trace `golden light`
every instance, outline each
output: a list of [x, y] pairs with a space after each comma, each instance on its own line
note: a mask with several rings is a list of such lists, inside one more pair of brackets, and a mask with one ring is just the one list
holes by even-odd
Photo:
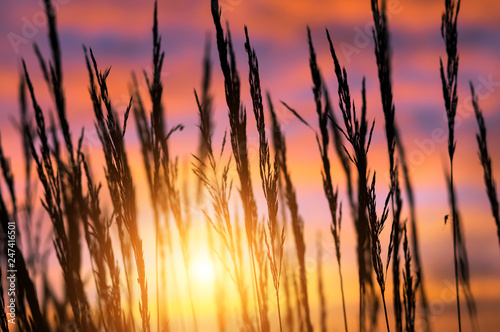
[[212, 262], [211, 258], [207, 255], [194, 256], [190, 264], [190, 272], [193, 282], [197, 285], [201, 286], [205, 286], [213, 284], [215, 277], [215, 271]]

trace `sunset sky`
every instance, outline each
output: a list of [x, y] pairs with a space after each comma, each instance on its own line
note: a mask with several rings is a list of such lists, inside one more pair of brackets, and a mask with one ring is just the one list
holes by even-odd
[[[336, 81], [325, 32], [328, 27], [341, 64], [346, 66], [352, 95], [356, 104], [360, 106], [362, 78], [366, 76], [368, 120], [376, 119], [373, 141], [368, 157], [370, 170], [377, 172], [379, 199], [385, 197], [389, 185], [387, 148], [371, 28], [373, 24], [369, 0], [221, 0], [222, 18], [229, 22], [242, 85], [242, 100], [248, 111], [248, 133], [254, 185], [261, 216], [267, 210], [260, 185], [257, 164], [258, 138], [249, 95], [247, 55], [244, 48], [244, 25], [248, 27], [251, 42], [257, 54], [263, 89], [271, 93], [287, 140], [288, 160], [298, 197], [300, 213], [305, 221], [308, 260], [314, 261], [316, 254], [315, 233], [321, 232], [325, 254], [324, 273], [328, 284], [329, 326], [342, 330], [341, 309], [333, 241], [330, 234], [328, 205], [322, 190], [319, 156], [313, 132], [301, 123], [281, 105], [280, 100], [293, 107], [310, 123], [317, 126], [309, 64], [306, 26], [310, 27], [321, 70], [330, 92], [335, 112], [339, 112]], [[450, 213], [445, 178], [447, 167], [447, 126], [439, 72], [439, 57], [446, 56], [440, 29], [444, 0], [388, 0], [389, 24], [392, 44], [393, 88], [396, 118], [407, 152], [411, 176], [415, 187], [423, 265], [435, 331], [446, 325], [455, 330], [456, 307], [449, 295], [454, 285], [453, 264], [452, 231], [450, 224], [444, 226], [444, 216]], [[476, 133], [477, 125], [470, 102], [469, 80], [475, 85], [488, 130], [488, 139], [494, 175], [500, 177], [500, 98], [500, 2], [493, 0], [465, 1], [461, 5], [458, 27], [458, 47], [460, 58], [458, 81], [458, 108], [456, 131], [455, 181], [468, 250], [473, 291], [477, 301], [480, 325], [483, 331], [490, 331], [499, 324], [500, 298], [500, 252], [496, 230], [485, 191], [482, 168], [477, 155]], [[91, 155], [96, 174], [102, 175], [103, 159], [94, 125], [94, 117], [88, 91], [88, 78], [82, 46], [91, 47], [101, 68], [112, 67], [108, 83], [112, 102], [121, 116], [128, 102], [131, 73], [136, 72], [140, 79], [140, 89], [145, 100], [147, 90], [141, 71], [151, 74], [153, 0], [53, 0], [57, 4], [57, 19], [63, 57], [64, 81], [68, 113], [74, 140], [84, 126], [86, 135], [84, 147]], [[212, 48], [215, 142], [219, 149], [224, 130], [229, 128], [222, 76], [215, 44], [214, 30], [209, 0], [159, 0], [159, 23], [165, 57], [162, 79], [164, 84], [164, 102], [168, 127], [181, 123], [186, 127], [171, 139], [172, 153], [179, 156], [181, 165], [190, 165], [199, 143], [198, 115], [193, 90], [201, 88], [202, 62], [206, 37], [210, 37]], [[31, 45], [36, 42], [47, 59], [49, 54], [46, 25], [40, 0], [3, 0], [0, 15], [0, 127], [2, 145], [15, 170], [23, 168], [20, 137], [11, 119], [18, 118], [18, 87], [22, 57], [26, 61], [39, 100], [46, 114], [54, 109]], [[357, 304], [357, 281], [354, 227], [348, 217], [345, 178], [332, 149], [334, 185], [338, 185], [345, 210], [342, 232], [342, 256], [347, 282], [348, 311], [352, 326], [356, 326]], [[147, 221], [141, 233], [146, 239], [153, 227], [139, 144], [134, 122], [130, 123], [125, 137], [132, 169], [137, 175], [138, 206], [141, 216]], [[205, 227], [202, 213], [198, 209], [193, 215], [195, 226], [193, 238], [202, 237]], [[316, 279], [312, 276], [309, 281], [314, 319], [318, 319]], [[214, 324], [211, 297], [202, 297], [200, 307], [206, 308], [207, 324]], [[144, 241], [151, 254], [145, 258], [154, 262], [154, 241]], [[387, 245], [389, 227], [382, 234], [383, 256]], [[24, 175], [16, 173], [20, 194]], [[286, 238], [293, 250], [293, 240], [291, 232]], [[468, 318], [463, 318], [465, 331], [470, 328]], [[403, 212], [406, 219], [408, 205], [405, 199]], [[234, 170], [235, 186], [240, 185]], [[462, 317], [467, 317], [464, 305]]]

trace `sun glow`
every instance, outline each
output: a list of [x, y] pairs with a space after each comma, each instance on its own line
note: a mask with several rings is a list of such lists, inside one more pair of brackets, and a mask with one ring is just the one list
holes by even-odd
[[192, 277], [193, 282], [201, 286], [205, 286], [213, 284], [215, 277], [215, 271], [212, 262], [211, 258], [207, 255], [200, 255], [193, 258], [190, 265], [190, 273]]

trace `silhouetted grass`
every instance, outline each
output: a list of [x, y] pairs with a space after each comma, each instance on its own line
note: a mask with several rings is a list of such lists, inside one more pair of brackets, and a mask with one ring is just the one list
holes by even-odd
[[[211, 0], [211, 10], [216, 32], [217, 47], [218, 51], [221, 69], [224, 77], [225, 97], [229, 111], [228, 112], [230, 128], [230, 140], [237, 172], [240, 182], [240, 194], [245, 216], [245, 227], [249, 251], [251, 259], [253, 275], [253, 283], [255, 290], [259, 312], [262, 313], [262, 300], [259, 294], [255, 261], [255, 252], [254, 248], [255, 234], [258, 222], [257, 209], [253, 191], [250, 173], [250, 167], [248, 155], [246, 124], [246, 108], [241, 104], [240, 95], [240, 81], [236, 66], [236, 61], [230, 34], [229, 27], [227, 29], [227, 39], [225, 38], [221, 23], [219, 2], [216, 0]], [[259, 321], [262, 323], [262, 316]]]
[[488, 151], [486, 132], [486, 127], [483, 115], [479, 105], [477, 96], [474, 90], [474, 87], [471, 81], [470, 86], [472, 99], [472, 103], [479, 129], [479, 133], [475, 136], [478, 144], [479, 156], [483, 169], [487, 195], [490, 202], [492, 214], [494, 218], [497, 228], [497, 233], [500, 245], [500, 211], [496, 189], [496, 182], [493, 176], [491, 164], [491, 158]]
[[375, 50], [382, 103], [385, 120], [385, 129], [387, 141], [389, 161], [391, 185], [393, 193], [391, 199], [393, 222], [392, 220], [391, 240], [389, 250], [389, 257], [393, 252], [392, 266], [394, 306], [394, 313], [396, 324], [396, 331], [402, 331], [403, 327], [402, 306], [400, 292], [400, 264], [399, 255], [401, 239], [401, 227], [400, 222], [402, 203], [399, 181], [397, 161], [395, 157], [395, 152], [397, 132], [395, 120], [395, 108], [393, 100], [391, 76], [392, 69], [390, 59], [390, 43], [387, 18], [386, 13], [386, 1], [382, 0], [381, 8], [378, 0], [372, 0], [371, 4], [374, 23], [373, 35], [375, 43]]
[[[355, 220], [357, 239], [358, 272], [360, 289], [360, 329], [364, 329], [365, 303], [366, 286], [372, 288], [371, 273], [371, 268], [367, 261], [365, 252], [370, 244], [368, 221], [366, 212], [368, 207], [367, 186], [368, 167], [367, 162], [367, 156], [374, 126], [374, 121], [369, 132], [366, 116], [365, 82], [363, 78], [362, 89], [362, 100], [361, 119], [356, 118], [356, 111], [354, 103], [351, 99], [346, 69], [341, 67], [328, 31], [327, 29], [327, 38], [329, 42], [330, 50], [333, 61], [338, 84], [339, 105], [342, 115], [345, 131], [338, 124], [334, 123], [337, 131], [342, 133], [345, 138], [351, 145], [354, 153], [351, 155], [345, 146], [343, 146], [343, 152], [353, 163], [358, 171], [357, 206], [357, 213], [353, 213]], [[331, 121], [334, 122], [333, 116], [330, 116]], [[346, 175], [350, 173], [346, 169]], [[354, 206], [353, 202], [350, 206]]]
[[[276, 151], [274, 163], [271, 167], [270, 154], [267, 138], [266, 138], [264, 114], [257, 57], [255, 51], [250, 44], [247, 28], [245, 27], [246, 42], [244, 47], [248, 50], [249, 74], [250, 92], [253, 103], [253, 109], [256, 121], [257, 128], [259, 135], [259, 167], [262, 184], [262, 188], [265, 196], [268, 208], [268, 220], [267, 224], [268, 232], [266, 233], [264, 227], [264, 239], [267, 249], [267, 255], [272, 276], [276, 297], [280, 330], [282, 331], [282, 326], [279, 296], [280, 283], [284, 245], [285, 239], [284, 226], [280, 226], [277, 219], [278, 209], [278, 190], [279, 168], [279, 163]], [[262, 298], [264, 302], [267, 298], [267, 296]]]
[[[9, 331], [7, 318], [5, 310], [4, 292], [3, 287], [3, 283], [0, 283], [0, 294], [2, 295], [0, 298], [0, 326], [2, 330], [2, 332], [7, 332]], [[2, 278], [3, 277], [1, 268], [0, 270], [0, 278]]]
[[[141, 331], [151, 331], [150, 306], [155, 304], [149, 298], [144, 247], [139, 232], [147, 229], [139, 218], [135, 184], [139, 180], [131, 170], [125, 138], [129, 113], [133, 110], [152, 207], [155, 243], [156, 321], [158, 331], [174, 330], [168, 308], [180, 300], [172, 236], [178, 236], [192, 316], [189, 328], [198, 330], [197, 313], [191, 287], [191, 249], [199, 245], [190, 241], [192, 224], [196, 218], [189, 209], [193, 206], [204, 212], [207, 228], [207, 240], [216, 274], [214, 289], [218, 331], [233, 330], [226, 280], [233, 280], [241, 308], [234, 322], [244, 331], [269, 331], [279, 323], [280, 331], [313, 331], [314, 306], [310, 301], [307, 279], [312, 280], [306, 254], [305, 223], [298, 210], [298, 196], [292, 180], [285, 137], [268, 92], [274, 161], [268, 141], [258, 60], [245, 26], [245, 49], [248, 57], [250, 94], [258, 139], [258, 168], [268, 215], [259, 216], [251, 178], [252, 159], [248, 149], [253, 133], [246, 128], [247, 119], [230, 31], [224, 34], [218, 0], [211, 0], [211, 6], [229, 121], [229, 139], [232, 150], [231, 158], [225, 158], [226, 134], [222, 141], [220, 153], [215, 152], [212, 139], [215, 128], [211, 80], [210, 39], [206, 42], [200, 97], [194, 91], [199, 118], [200, 142], [192, 166], [198, 180], [196, 190], [191, 190], [186, 168], [178, 170], [178, 159], [171, 154], [169, 137], [184, 126], [167, 127], [163, 100], [162, 72], [165, 55], [162, 49], [156, 0], [154, 5], [152, 73], [143, 72], [149, 95], [146, 103], [142, 98], [137, 77], [132, 76], [130, 101], [121, 121], [110, 95], [108, 84], [110, 68], [100, 71], [93, 52], [84, 48], [95, 127], [104, 156], [105, 192], [99, 179], [93, 175], [89, 154], [84, 153], [84, 130], [74, 142], [67, 113], [74, 104], [67, 102], [64, 91], [62, 58], [54, 7], [50, 0], [43, 0], [47, 20], [50, 57], [47, 61], [38, 45], [34, 44], [34, 53], [53, 102], [54, 114], [41, 107], [25, 62], [19, 89], [20, 116], [18, 128], [22, 138], [25, 183], [21, 197], [14, 181], [14, 171], [0, 144], [0, 166], [3, 180], [0, 189], [0, 219], [2, 231], [7, 234], [10, 221], [17, 225], [19, 244], [0, 243], [8, 250], [14, 248], [17, 268], [16, 312], [19, 331], [77, 330], [82, 331], [136, 331], [134, 295], [139, 291], [139, 310]], [[381, 292], [387, 330], [390, 331], [389, 316], [390, 304], [385, 298], [389, 265], [392, 258], [393, 307], [396, 331], [415, 331], [418, 301], [424, 310], [424, 329], [429, 330], [428, 305], [422, 282], [423, 275], [419, 255], [414, 194], [400, 132], [397, 127], [392, 91], [390, 43], [385, 1], [371, 0], [374, 26], [375, 51], [389, 157], [390, 187], [381, 215], [376, 212], [375, 170], [372, 176], [368, 161], [368, 153], [374, 128], [367, 120], [365, 78], [361, 88], [361, 112], [357, 113], [348, 82], [346, 69], [341, 66], [328, 31], [327, 35], [337, 83], [341, 121], [337, 121], [316, 57], [310, 30], [307, 37], [314, 106], [319, 130], [313, 129], [320, 154], [322, 185], [331, 219], [330, 225], [338, 268], [345, 331], [348, 327], [341, 260], [341, 206], [338, 191], [334, 184], [345, 179], [347, 195], [355, 228], [357, 269], [359, 281], [359, 331], [376, 330], [379, 300], [375, 294], [372, 267]], [[457, 22], [460, 1], [446, 0], [441, 29], [448, 56], [446, 66], [441, 60], [441, 75], [449, 132], [448, 149], [450, 172], [447, 179], [452, 213], [455, 269], [459, 331], [461, 327], [459, 283], [463, 289], [474, 329], [477, 325], [476, 309], [471, 289], [464, 235], [460, 222], [453, 176], [458, 71]], [[486, 125], [471, 83], [472, 102], [479, 128], [477, 139], [487, 192], [500, 241], [499, 206], [486, 139]], [[42, 217], [37, 221], [35, 199], [38, 193], [31, 176], [34, 167], [41, 185], [41, 203], [52, 224], [48, 237], [52, 240], [63, 278], [58, 288], [52, 282], [46, 269], [48, 253], [43, 246]], [[338, 318], [329, 311], [322, 245], [318, 239], [316, 269], [320, 331], [327, 331], [331, 321]], [[411, 249], [406, 222], [402, 223], [402, 200], [398, 172], [401, 167], [408, 195]], [[296, 259], [284, 261], [287, 214], [288, 209]], [[392, 225], [385, 267], [382, 258], [381, 234], [392, 209]], [[0, 329], [8, 331], [4, 286], [0, 284]], [[246, 242], [242, 233], [237, 211], [231, 215], [228, 208], [232, 198], [235, 206], [243, 205]], [[232, 185], [231, 162], [233, 158], [239, 184], [239, 196], [231, 198]], [[336, 153], [343, 171], [333, 172], [330, 144]], [[302, 122], [312, 129], [305, 118], [283, 103]], [[172, 216], [178, 232], [171, 232], [168, 221]], [[399, 257], [401, 243], [405, 266], [400, 267]], [[286, 313], [282, 320], [281, 307], [285, 299]], [[276, 296], [269, 296], [271, 281]], [[28, 108], [33, 108], [34, 122], [30, 117]], [[175, 296], [166, 291], [167, 281]], [[181, 317], [181, 330], [187, 328]], [[108, 201], [113, 205], [107, 214]], [[350, 162], [357, 168], [354, 175]], [[283, 206], [279, 216], [279, 201]]]
[[[96, 121], [96, 128], [100, 139], [106, 162], [106, 178], [116, 216], [116, 221], [119, 226], [124, 225], [130, 238], [131, 246], [133, 250], [138, 276], [138, 281], [141, 292], [141, 299], [139, 306], [142, 322], [143, 331], [150, 331], [150, 318], [148, 306], [148, 297], [142, 241], [139, 235], [137, 220], [135, 190], [126, 152], [123, 137], [125, 133], [128, 116], [132, 105], [131, 99], [125, 113], [123, 127], [118, 123], [117, 115], [111, 104], [109, 97], [106, 80], [110, 72], [110, 67], [103, 72], [99, 71], [94, 55], [90, 49], [91, 65], [86, 49], [85, 52], [90, 81], [90, 93], [93, 104]], [[104, 115], [103, 105], [106, 111]], [[98, 85], [94, 84], [96, 80]]]
[[459, 217], [455, 191], [453, 165], [455, 149], [456, 149], [455, 130], [455, 121], [458, 101], [457, 88], [459, 59], [457, 47], [457, 22], [460, 5], [460, 0], [456, 2], [453, 0], [445, 0], [445, 11], [442, 17], [441, 34], [445, 44], [447, 56], [447, 62], [445, 68], [440, 57], [440, 68], [443, 96], [448, 123], [448, 152], [450, 163], [449, 176], [447, 173], [448, 190], [452, 214], [453, 240], [454, 261], [457, 305], [459, 332], [462, 328], [460, 308], [459, 287], [461, 281], [472, 322], [473, 328], [476, 329], [475, 317], [476, 313], [475, 305], [470, 288], [469, 279], [469, 271], [467, 255], [462, 227]]
[[392, 195], [392, 190], [387, 196], [382, 213], [379, 218], [377, 215], [376, 204], [376, 194], [375, 190], [376, 174], [374, 174], [372, 180], [371, 186], [367, 188], [368, 217], [369, 219], [371, 243], [371, 251], [372, 263], [375, 273], [377, 282], [378, 282], [381, 293], [384, 309], [387, 331], [390, 332], [390, 326], [388, 318], [386, 300], [385, 301], [386, 278], [384, 275], [384, 269], [381, 254], [381, 249], [380, 236], [383, 229], [389, 213], [389, 207], [388, 209], [389, 200]]

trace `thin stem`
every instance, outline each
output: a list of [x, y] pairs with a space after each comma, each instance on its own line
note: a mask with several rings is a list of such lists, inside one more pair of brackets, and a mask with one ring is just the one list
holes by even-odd
[[384, 309], [386, 323], [387, 329], [388, 332], [390, 332], [389, 322], [388, 317], [386, 305], [385, 296], [385, 292], [383, 291], [380, 293], [382, 294], [382, 298]]
[[345, 327], [345, 331], [348, 332], [348, 327], [346, 314], [345, 299], [343, 281], [343, 277], [341, 271], [341, 267], [340, 262], [339, 260], [338, 269], [339, 275], [341, 288], [342, 302], [343, 309], [344, 323]]
[[455, 280], [456, 288], [457, 308], [458, 318], [459, 332], [463, 331], [461, 330], [461, 315], [459, 293], [459, 286], [458, 269], [457, 246], [457, 228], [456, 224], [458, 221], [455, 205], [455, 199], [453, 179], [453, 157], [450, 153], [450, 190], [452, 209], [453, 216], [452, 220], [453, 224], [452, 226], [453, 230], [453, 242], [454, 260]]
[[283, 330], [282, 325], [281, 313], [280, 309], [279, 292], [277, 289], [276, 292], [277, 305], [279, 321], [280, 328], [280, 332], [284, 331]]
[[[156, 232], [155, 241], [155, 258], [156, 288], [156, 297], [157, 307], [156, 305], [157, 313], [157, 331], [159, 332], [160, 330], [160, 307], [159, 286], [159, 270], [158, 268], [159, 264], [158, 260], [159, 242], [159, 227], [158, 214], [156, 206], [155, 206], [154, 211], [155, 217], [154, 215], [155, 221], [155, 234]], [[156, 205], [155, 204], [153, 201], [153, 205]]]

